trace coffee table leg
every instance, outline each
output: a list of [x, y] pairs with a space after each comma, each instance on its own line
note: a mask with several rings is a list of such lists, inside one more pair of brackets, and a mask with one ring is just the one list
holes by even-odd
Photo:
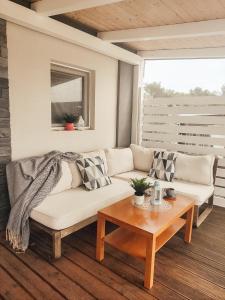
[[146, 255], [145, 270], [144, 287], [148, 289], [149, 289], [153, 286], [154, 272], [155, 254], [156, 240], [155, 236], [153, 236], [147, 239], [146, 250]]
[[98, 215], [97, 229], [97, 233], [96, 250], [96, 258], [98, 261], [102, 261], [104, 258], [104, 246], [105, 228], [105, 220], [102, 216]]
[[192, 231], [193, 221], [194, 209], [194, 205], [191, 209], [190, 208], [186, 214], [186, 221], [185, 230], [184, 241], [188, 243], [192, 242], [191, 241]]

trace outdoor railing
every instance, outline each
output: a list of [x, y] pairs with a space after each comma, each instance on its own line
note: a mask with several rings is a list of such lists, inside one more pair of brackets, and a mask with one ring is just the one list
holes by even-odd
[[218, 164], [216, 179], [215, 197], [217, 202], [225, 203], [225, 97], [215, 96], [184, 96], [182, 97], [149, 98], [144, 100], [143, 106], [142, 127], [141, 137], [143, 146], [167, 149], [193, 154], [212, 154], [217, 155], [219, 159]]

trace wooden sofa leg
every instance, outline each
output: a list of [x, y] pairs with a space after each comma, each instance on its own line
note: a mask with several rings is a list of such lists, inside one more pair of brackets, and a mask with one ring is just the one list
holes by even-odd
[[196, 227], [200, 226], [198, 224], [199, 210], [199, 206], [195, 205], [194, 208], [194, 212], [193, 225]]
[[58, 232], [54, 232], [52, 236], [53, 246], [53, 259], [57, 259], [61, 257], [61, 233], [60, 231]]
[[194, 226], [198, 228], [201, 224], [207, 217], [211, 212], [213, 208], [213, 196], [211, 196], [208, 201], [207, 207], [204, 210], [200, 215], [199, 208], [199, 206], [195, 205], [194, 214], [194, 223], [193, 221]]

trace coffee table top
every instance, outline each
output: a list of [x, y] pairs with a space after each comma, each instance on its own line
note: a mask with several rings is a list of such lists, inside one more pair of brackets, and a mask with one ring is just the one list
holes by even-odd
[[152, 211], [144, 210], [140, 208], [136, 207], [132, 204], [133, 197], [132, 196], [118, 202], [101, 210], [98, 212], [99, 216], [104, 216], [108, 220], [120, 226], [122, 226], [128, 229], [132, 229], [145, 235], [153, 234], [158, 235], [171, 225], [177, 219], [181, 216], [193, 206], [195, 202], [193, 198], [183, 195], [177, 195], [175, 201], [169, 201], [172, 207], [168, 210], [158, 211]]

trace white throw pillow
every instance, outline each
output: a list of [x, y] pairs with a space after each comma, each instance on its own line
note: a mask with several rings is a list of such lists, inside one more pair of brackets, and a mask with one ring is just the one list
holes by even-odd
[[59, 181], [53, 189], [50, 194], [51, 195], [59, 193], [69, 189], [71, 189], [72, 179], [72, 174], [70, 170], [69, 164], [65, 161], [61, 160], [62, 175]]
[[[82, 178], [78, 167], [77, 166], [76, 162], [74, 163], [69, 163], [69, 165], [72, 175], [72, 183], [71, 185], [74, 189], [78, 187], [83, 184]], [[101, 149], [99, 150], [89, 152], [81, 153], [79, 154], [82, 155], [83, 158], [88, 158], [88, 157], [92, 158], [98, 156], [99, 156], [103, 159], [106, 171], [107, 173], [108, 171], [108, 169], [106, 157], [104, 150]]]
[[179, 153], [177, 153], [176, 167], [175, 172], [175, 178], [179, 180], [187, 181], [206, 185], [212, 185], [213, 183], [213, 169], [215, 157], [211, 155], [204, 155], [200, 156], [190, 155]]
[[125, 148], [121, 149], [106, 149], [105, 151], [108, 167], [108, 172], [109, 176], [114, 176], [114, 175], [126, 172], [131, 171], [134, 169], [133, 158], [132, 152], [130, 148]]
[[131, 144], [130, 147], [132, 151], [133, 155], [134, 168], [137, 170], [148, 172], [152, 166], [153, 161], [154, 151], [156, 149], [150, 148], [146, 148], [139, 145]]

